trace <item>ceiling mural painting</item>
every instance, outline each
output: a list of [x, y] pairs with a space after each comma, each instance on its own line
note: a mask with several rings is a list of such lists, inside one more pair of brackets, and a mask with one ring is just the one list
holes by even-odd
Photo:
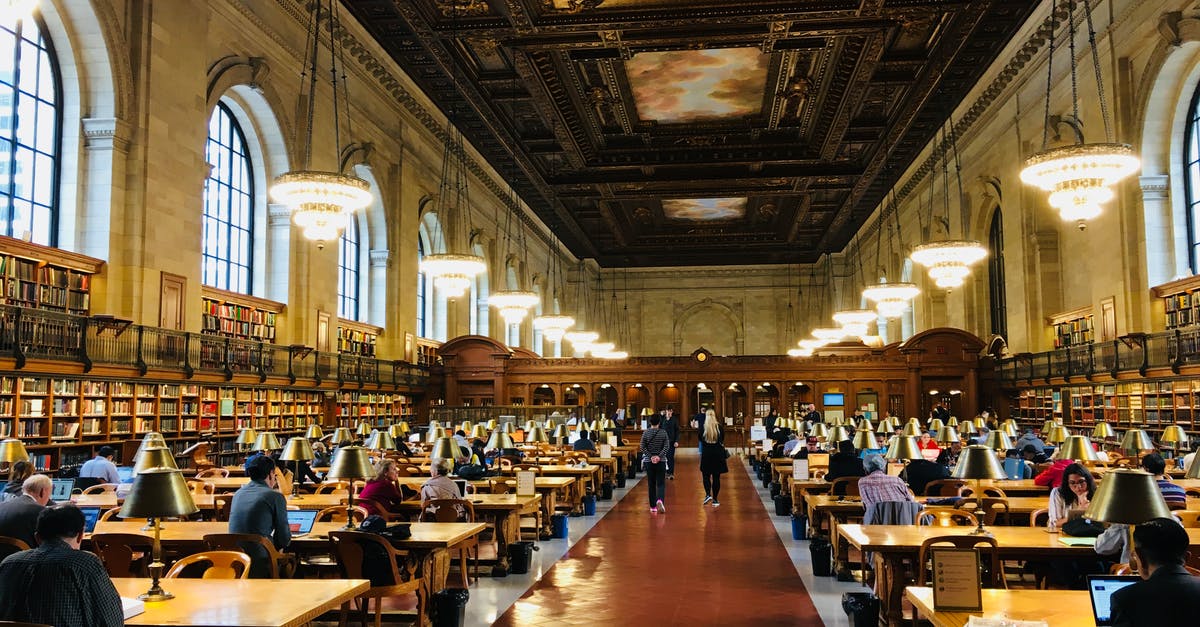
[[341, 0], [380, 45], [442, 112], [454, 111], [454, 123], [496, 172], [503, 172], [521, 198], [578, 258], [593, 258], [604, 267], [637, 266], [810, 263], [827, 253], [842, 251], [895, 182], [1028, 17], [1038, 0], [759, 0]]

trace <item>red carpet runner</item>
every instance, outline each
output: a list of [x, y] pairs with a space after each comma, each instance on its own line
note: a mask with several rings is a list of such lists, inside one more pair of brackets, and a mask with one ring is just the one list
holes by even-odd
[[675, 481], [667, 480], [667, 513], [649, 514], [645, 479], [612, 510], [495, 624], [527, 627], [533, 625], [790, 625], [822, 624], [818, 614], [790, 560], [739, 458], [730, 459], [730, 472], [722, 476], [721, 508], [700, 505], [704, 494], [698, 467], [698, 455], [681, 456]]

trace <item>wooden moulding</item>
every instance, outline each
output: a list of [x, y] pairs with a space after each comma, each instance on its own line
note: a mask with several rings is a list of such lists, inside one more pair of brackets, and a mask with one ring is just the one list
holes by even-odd
[[273, 313], [282, 313], [286, 308], [286, 304], [257, 297], [233, 292], [207, 286], [203, 286], [202, 291], [202, 297], [208, 299], [230, 304], [254, 308]]
[[0, 236], [0, 254], [10, 255], [69, 269], [88, 274], [97, 274], [103, 267], [106, 261], [66, 250], [41, 245], [6, 236]]
[[1080, 308], [1051, 315], [1046, 318], [1048, 324], [1053, 325], [1094, 316], [1094, 310], [1093, 306], [1090, 305]]
[[357, 331], [376, 336], [381, 336], [385, 328], [362, 322], [345, 319], [338, 317], [337, 324], [340, 328]]
[[1152, 287], [1151, 291], [1154, 296], [1160, 298], [1200, 290], [1200, 275], [1194, 275]]

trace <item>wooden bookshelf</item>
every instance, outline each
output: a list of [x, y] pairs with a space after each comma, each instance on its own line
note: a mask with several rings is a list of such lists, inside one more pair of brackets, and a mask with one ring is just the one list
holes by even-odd
[[90, 308], [90, 290], [92, 277], [102, 269], [104, 261], [69, 251], [43, 246], [0, 235], [0, 303], [86, 316]]
[[367, 392], [352, 390], [342, 390], [337, 393], [337, 408], [336, 412], [337, 426], [355, 428], [359, 421], [363, 421], [375, 428], [384, 428], [402, 420], [415, 420], [414, 399], [408, 395], [393, 393]]
[[1151, 288], [1151, 292], [1154, 297], [1159, 299], [1163, 306], [1164, 322], [1164, 327], [1168, 330], [1193, 326], [1200, 323], [1200, 274], [1170, 282]]
[[1088, 431], [1098, 422], [1106, 421], [1119, 430], [1135, 426], [1148, 429], [1154, 438], [1161, 429], [1172, 424], [1179, 424], [1193, 434], [1200, 434], [1200, 378], [1184, 378], [1171, 379], [1144, 379], [1132, 381], [1115, 381], [1092, 384], [1036, 387], [1019, 391], [1013, 407], [1013, 416], [1026, 426], [1040, 427], [1044, 421], [1052, 418], [1061, 419], [1067, 427]]
[[383, 328], [364, 323], [338, 318], [337, 349], [338, 353], [350, 354], [365, 357], [375, 357], [378, 338], [382, 333]]
[[202, 333], [237, 339], [274, 343], [276, 336], [276, 317], [286, 309], [284, 304], [204, 286], [202, 293], [203, 310], [202, 321]]
[[1095, 328], [1093, 308], [1089, 306], [1082, 308], [1057, 314], [1048, 318], [1047, 322], [1051, 326], [1055, 348], [1063, 348], [1091, 343], [1095, 340]]

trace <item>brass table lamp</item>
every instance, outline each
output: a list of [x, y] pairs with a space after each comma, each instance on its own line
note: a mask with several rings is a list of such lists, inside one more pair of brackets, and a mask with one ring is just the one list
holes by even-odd
[[160, 446], [146, 448], [135, 457], [133, 467], [135, 475], [156, 468], [178, 469], [173, 453], [168, 448]]
[[302, 480], [299, 470], [300, 462], [313, 460], [315, 455], [310, 442], [306, 437], [293, 437], [288, 440], [281, 453], [280, 460], [285, 461], [291, 461], [295, 462], [295, 472], [292, 484], [292, 496], [296, 498], [299, 494], [299, 487]]
[[823, 423], [815, 423], [810, 430], [809, 435], [819, 440], [828, 440], [829, 428]]
[[941, 419], [937, 418], [934, 418], [930, 420], [928, 427], [930, 431], [936, 433], [940, 431], [945, 425]]
[[397, 446], [395, 440], [388, 431], [379, 431], [377, 432], [373, 432], [375, 435], [371, 446], [366, 447], [368, 448], [381, 451], [396, 450]]
[[1185, 477], [1189, 479], [1200, 479], [1200, 454], [1194, 456], [1191, 465], [1187, 468]]
[[325, 437], [322, 429], [317, 423], [308, 425], [305, 437], [311, 440], [319, 440]]
[[497, 428], [497, 420], [495, 419], [489, 419], [486, 425], [488, 430], [491, 431]]
[[137, 452], [135, 452], [135, 456], [142, 450], [154, 446], [163, 447], [167, 447], [167, 444], [162, 434], [157, 432], [147, 432], [138, 448]]
[[1144, 430], [1134, 428], [1126, 431], [1120, 445], [1120, 451], [1128, 457], [1137, 457], [1141, 455], [1142, 451], [1155, 449], [1153, 442], [1149, 436]]
[[425, 442], [431, 444], [436, 442], [439, 438], [446, 437], [443, 429], [440, 425], [430, 428], [426, 433]]
[[845, 426], [839, 425], [831, 429], [827, 437], [827, 442], [838, 443], [847, 440], [851, 440], [852, 436]]
[[1018, 427], [1013, 419], [1009, 419], [1001, 425], [1000, 430], [1011, 438], [1017, 438], [1020, 434]]
[[254, 444], [254, 450], [261, 451], [268, 453], [271, 451], [278, 450], [282, 448], [277, 436], [271, 432], [264, 432], [258, 434]]
[[962, 421], [958, 427], [960, 435], [965, 435], [969, 436], [977, 433], [977, 429], [975, 427], [973, 422], [969, 421]]
[[955, 427], [946, 425], [942, 427], [938, 430], [936, 440], [939, 445], [949, 445], [958, 442], [962, 442]]
[[1049, 433], [1046, 437], [1047, 443], [1058, 445], [1063, 443], [1071, 434], [1061, 425], [1057, 424], [1051, 428]]
[[235, 443], [237, 446], [239, 451], [245, 452], [246, 451], [252, 450], [256, 440], [257, 434], [255, 430], [247, 427], [240, 430]]
[[983, 522], [986, 516], [982, 506], [982, 492], [980, 488], [980, 480], [987, 479], [1003, 479], [1007, 477], [995, 451], [984, 445], [971, 445], [963, 449], [960, 455], [958, 463], [950, 475], [956, 479], [975, 480], [976, 514], [978, 525], [971, 535], [993, 535], [984, 528]]
[[921, 436], [922, 430], [919, 424], [914, 422], [907, 423], [902, 431], [902, 436], [913, 436], [911, 437]]
[[903, 435], [893, 438], [887, 450], [884, 455], [884, 458], [891, 461], [900, 461], [924, 459], [915, 437]]
[[1117, 469], [1106, 472], [1084, 514], [1086, 518], [1101, 522], [1125, 524], [1129, 526], [1129, 534], [1126, 540], [1132, 556], [1134, 545], [1133, 536], [1134, 526], [1155, 518], [1170, 518], [1171, 514], [1153, 475], [1141, 470]]
[[335, 446], [339, 446], [343, 443], [353, 441], [353, 435], [351, 431], [348, 427], [336, 427], [332, 437], [332, 444]]
[[1186, 446], [1189, 441], [1189, 437], [1183, 427], [1177, 423], [1166, 427], [1163, 432], [1160, 438], [1160, 442], [1164, 444], [1169, 444], [1172, 452], [1172, 458], [1177, 457], [1177, 452], [1181, 443]]
[[471, 437], [486, 440], [489, 434], [488, 428], [483, 424], [476, 424], [471, 432]]
[[[865, 429], [870, 431], [874, 431], [874, 427], [871, 422], [869, 418], [864, 417], [856, 426], [856, 430]], [[793, 421], [792, 420], [793, 424], [797, 421]]]
[[353, 512], [355, 491], [354, 482], [359, 479], [365, 479], [374, 475], [374, 470], [370, 462], [367, 449], [357, 446], [345, 446], [337, 449], [332, 460], [330, 469], [326, 476], [335, 479], [343, 479], [348, 481], [347, 523], [345, 529], [355, 529]]
[[570, 431], [565, 423], [561, 423], [555, 427], [552, 435], [556, 443], [560, 446], [565, 446], [569, 443]]
[[486, 446], [487, 450], [498, 450], [515, 448], [515, 443], [509, 434], [497, 430], [492, 432]]
[[527, 433], [526, 438], [526, 442], [530, 442], [542, 444], [549, 444], [549, 439], [544, 428], [540, 425], [535, 425], [532, 430]]
[[946, 426], [952, 426], [957, 428], [959, 425], [959, 419], [955, 416], [951, 416], [946, 422]]
[[890, 433], [895, 430], [899, 423], [898, 419], [892, 417], [888, 417], [879, 422], [878, 429], [881, 432]]
[[1047, 437], [1054, 427], [1060, 425], [1057, 421], [1053, 419], [1049, 419], [1044, 421], [1043, 425], [1040, 431], [1043, 437]]
[[359, 436], [364, 438], [371, 433], [371, 427], [366, 421], [360, 420], [357, 425], [355, 433]]
[[855, 431], [853, 444], [856, 449], [875, 449], [877, 445], [875, 434], [871, 429], [865, 429], [861, 428]]
[[976, 416], [972, 421], [978, 430], [986, 426], [987, 426], [987, 421], [981, 416]]
[[147, 601], [164, 601], [175, 597], [162, 588], [159, 582], [165, 565], [162, 561], [159, 519], [164, 517], [187, 516], [198, 511], [180, 470], [168, 468], [149, 468], [136, 476], [119, 514], [123, 518], [145, 517], [149, 520], [154, 531], [152, 550], [152, 561], [149, 566], [152, 582], [150, 589], [137, 598]]
[[994, 451], [1006, 451], [1011, 450], [1014, 446], [1012, 441], [1007, 434], [997, 430], [994, 430], [989, 432], [984, 446]]
[[458, 445], [454, 439], [449, 437], [442, 437], [433, 443], [432, 450], [430, 454], [431, 463], [435, 463], [441, 459], [449, 459], [453, 460], [461, 457], [461, 452]]
[[10, 464], [19, 461], [29, 461], [29, 455], [24, 445], [19, 439], [9, 438], [0, 441], [0, 463], [6, 463]]
[[1089, 438], [1085, 436], [1072, 435], [1067, 438], [1055, 452], [1053, 457], [1056, 459], [1067, 459], [1079, 461], [1097, 461], [1099, 458], [1093, 447]]

